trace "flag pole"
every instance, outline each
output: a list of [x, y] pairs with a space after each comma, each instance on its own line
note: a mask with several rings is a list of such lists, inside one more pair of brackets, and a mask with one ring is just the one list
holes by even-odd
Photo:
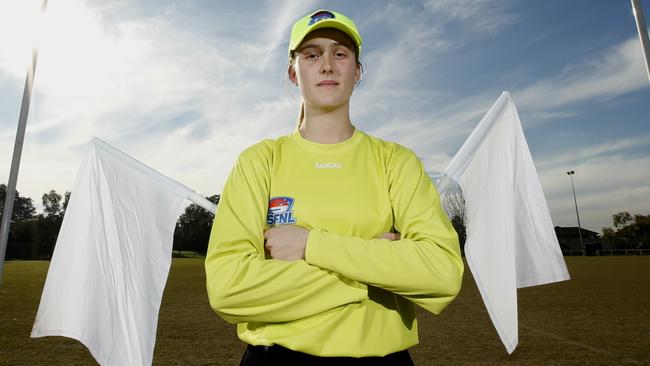
[[[33, 45], [31, 63], [27, 71], [22, 100], [12, 160], [3, 211], [2, 221], [0, 225], [0, 286], [2, 283], [5, 257], [9, 232], [10, 222], [13, 210], [18, 172], [21, 158], [27, 119], [30, 105], [34, 78], [38, 55], [38, 51], [35, 45]], [[41, 11], [42, 14], [46, 9], [48, 0], [43, 0]]]
[[645, 62], [646, 70], [648, 78], [650, 82], [650, 43], [645, 22], [644, 16], [641, 5], [640, 0], [631, 0], [634, 15], [639, 35]]

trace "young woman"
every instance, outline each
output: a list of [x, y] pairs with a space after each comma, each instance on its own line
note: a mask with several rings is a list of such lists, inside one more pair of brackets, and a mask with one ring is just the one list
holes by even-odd
[[302, 100], [299, 127], [289, 135], [255, 144], [241, 154], [226, 183], [213, 225], [206, 261], [207, 288], [211, 305], [224, 320], [237, 324], [238, 337], [249, 344], [241, 365], [290, 364], [294, 362], [311, 365], [405, 365], [413, 364], [406, 349], [418, 343], [414, 303], [437, 314], [452, 301], [459, 291], [463, 270], [457, 236], [440, 205], [438, 195], [415, 153], [399, 145], [372, 137], [356, 129], [349, 117], [350, 97], [363, 72], [359, 61], [361, 38], [354, 23], [342, 14], [321, 9], [294, 23], [290, 38], [288, 78], [301, 89]]

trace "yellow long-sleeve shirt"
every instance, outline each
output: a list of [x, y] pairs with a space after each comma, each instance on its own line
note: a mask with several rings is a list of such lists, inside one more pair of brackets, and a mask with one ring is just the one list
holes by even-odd
[[[304, 139], [297, 129], [292, 134], [273, 140], [265, 140], [250, 147], [241, 154], [225, 185], [213, 225], [205, 264], [209, 299], [212, 307], [225, 320], [237, 324], [238, 335], [245, 342], [255, 345], [278, 344], [291, 349], [320, 356], [379, 356], [405, 349], [419, 343], [413, 302], [434, 313], [440, 313], [459, 292], [463, 270], [457, 236], [441, 206], [437, 192], [414, 153], [399, 145], [372, 137], [358, 130], [347, 140], [334, 144], [320, 144]], [[311, 230], [307, 242], [305, 260], [291, 261], [276, 260], [265, 255], [263, 231], [271, 225], [294, 224]], [[394, 229], [401, 234], [401, 240], [393, 241], [375, 238]]]

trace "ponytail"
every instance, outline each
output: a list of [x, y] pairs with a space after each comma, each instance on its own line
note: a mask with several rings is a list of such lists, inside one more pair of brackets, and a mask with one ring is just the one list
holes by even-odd
[[299, 130], [303, 122], [305, 117], [304, 106], [304, 102], [305, 101], [301, 102], [301, 107], [299, 113], [297, 126]]

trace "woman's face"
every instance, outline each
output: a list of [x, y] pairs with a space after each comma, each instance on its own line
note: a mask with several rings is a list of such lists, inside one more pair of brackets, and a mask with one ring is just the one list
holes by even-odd
[[360, 77], [360, 68], [357, 63], [353, 44], [349, 37], [342, 32], [334, 29], [325, 28], [310, 33], [296, 50], [296, 56], [293, 67], [289, 67], [289, 77], [294, 83], [298, 83], [306, 106], [324, 111], [334, 110], [348, 103], [356, 82]]

